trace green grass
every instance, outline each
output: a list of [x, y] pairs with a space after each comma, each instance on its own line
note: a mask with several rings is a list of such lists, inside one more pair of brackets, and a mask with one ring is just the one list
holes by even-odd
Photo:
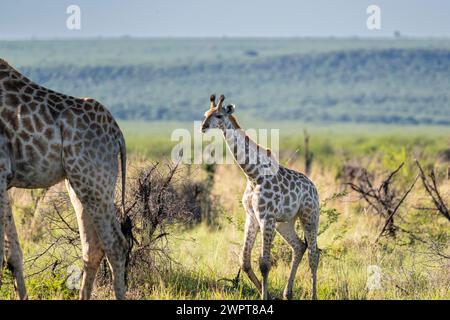
[[[282, 162], [303, 152], [304, 142], [304, 129], [308, 131], [312, 151], [319, 162], [332, 165], [333, 161], [340, 162], [349, 157], [366, 157], [381, 152], [387, 155], [400, 152], [404, 149], [411, 151], [415, 148], [420, 148], [426, 155], [438, 153], [449, 148], [450, 138], [450, 127], [446, 126], [366, 124], [318, 123], [306, 123], [290, 121], [278, 122], [267, 122], [249, 119], [248, 117], [240, 117], [238, 112], [238, 119], [244, 129], [279, 129], [281, 157]], [[170, 158], [171, 149], [180, 141], [171, 139], [172, 132], [177, 129], [188, 130], [194, 139], [194, 134], [201, 139], [202, 135], [194, 131], [194, 122], [156, 122], [134, 121], [122, 121], [118, 122], [125, 135], [129, 152], [157, 158]], [[270, 138], [268, 142], [270, 148]]]
[[[318, 299], [450, 299], [450, 275], [447, 261], [432, 254], [429, 248], [406, 234], [401, 234], [397, 240], [383, 238], [375, 245], [382, 221], [366, 210], [365, 203], [352, 195], [328, 202], [326, 208], [335, 210], [335, 221], [323, 211], [320, 222], [324, 232], [320, 234], [318, 242], [322, 252], [318, 273]], [[219, 225], [211, 227], [202, 224], [190, 229], [169, 229], [169, 243], [171, 264], [164, 263], [159, 270], [143, 274], [144, 282], [129, 292], [129, 298], [140, 299], [259, 299], [258, 293], [243, 273], [235, 287], [231, 281], [239, 271], [239, 256], [243, 240], [244, 213], [239, 201], [245, 185], [245, 179], [235, 165], [224, 165], [217, 168], [212, 192], [218, 198], [214, 204], [220, 208]], [[307, 128], [311, 138], [311, 146], [315, 156], [312, 178], [318, 187], [321, 198], [325, 199], [341, 189], [335, 178], [336, 169], [348, 158], [353, 160], [372, 156], [379, 160], [376, 164], [378, 169], [388, 170], [402, 161], [411, 163], [416, 151], [427, 162], [436, 164], [437, 153], [448, 148], [450, 128], [435, 126], [361, 125], [318, 123], [277, 122], [269, 124], [243, 117], [240, 122], [246, 128], [280, 128], [282, 161], [286, 161], [294, 151], [303, 146], [303, 129]], [[136, 167], [149, 160], [166, 162], [175, 143], [170, 141], [171, 132], [179, 127], [193, 131], [192, 122], [155, 122], [121, 121], [120, 125], [126, 136], [130, 167]], [[427, 204], [422, 188], [419, 183], [399, 213], [402, 226], [430, 239], [440, 239], [444, 254], [448, 255], [450, 234], [447, 221], [435, 213], [419, 211], [413, 208]], [[46, 273], [26, 278], [30, 299], [75, 299], [78, 295], [77, 290], [69, 290], [65, 284], [66, 272]], [[32, 205], [24, 201], [13, 206], [26, 261], [45, 245], [38, 231], [30, 227], [34, 211]], [[277, 235], [273, 248], [273, 265], [269, 277], [270, 292], [277, 298], [281, 298], [289, 271], [290, 250]], [[294, 299], [309, 299], [311, 295], [310, 274], [306, 254], [298, 270], [294, 290]], [[367, 289], [368, 267], [374, 265], [381, 267], [381, 289], [371, 290]], [[6, 271], [0, 293], [0, 299], [14, 299], [12, 275]], [[113, 299], [112, 288], [99, 286], [93, 296], [98, 299]], [[260, 242], [258, 238], [253, 254], [252, 263], [258, 276], [258, 257]], [[416, 174], [412, 167], [408, 167], [404, 179], [408, 181]], [[290, 164], [295, 168], [302, 168], [301, 154]], [[441, 180], [441, 190], [446, 198], [449, 191], [446, 181]], [[39, 270], [37, 266], [25, 270], [28, 276]], [[46, 255], [40, 264], [51, 262], [53, 258]]]

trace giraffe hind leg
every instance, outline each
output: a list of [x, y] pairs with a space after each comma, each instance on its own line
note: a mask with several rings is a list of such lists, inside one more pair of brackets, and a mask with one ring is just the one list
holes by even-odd
[[[91, 234], [94, 230], [98, 238], [90, 239], [92, 243], [99, 243], [105, 254], [112, 272], [115, 295], [117, 299], [124, 299], [126, 290], [125, 279], [125, 266], [128, 244], [121, 230], [116, 214], [113, 196], [109, 197], [98, 197], [97, 192], [93, 190], [79, 197], [80, 201], [86, 214], [84, 225], [91, 224], [92, 228]], [[91, 259], [86, 267], [90, 267], [92, 269], [90, 274], [93, 275], [101, 261], [100, 255], [97, 253], [101, 250], [96, 250], [95, 256], [89, 254]], [[77, 184], [70, 181], [71, 186], [77, 193]], [[104, 190], [103, 195], [114, 194], [112, 190]], [[85, 281], [89, 281], [85, 284], [90, 286], [91, 277]], [[111, 188], [115, 188], [114, 183]]]
[[303, 228], [305, 236], [305, 241], [307, 246], [308, 252], [308, 257], [309, 265], [311, 273], [312, 295], [312, 299], [315, 300], [317, 299], [317, 272], [319, 261], [320, 252], [317, 246], [317, 224], [306, 224], [302, 223]]
[[8, 176], [10, 173], [9, 159], [2, 157], [5, 153], [3, 149], [3, 145], [0, 139], [0, 286], [2, 282], [2, 276], [3, 266], [5, 251], [5, 240], [6, 234], [5, 230], [7, 217], [11, 210], [9, 198], [7, 191], [7, 186]]
[[291, 268], [290, 273], [287, 284], [284, 290], [283, 297], [288, 300], [292, 299], [292, 293], [293, 285], [297, 271], [299, 265], [304, 254], [306, 250], [306, 245], [298, 236], [295, 230], [295, 218], [293, 221], [281, 223], [278, 223], [276, 227], [277, 232], [280, 234], [287, 244], [291, 247], [292, 253]]
[[74, 190], [71, 186], [68, 180], [66, 180], [66, 187], [73, 205], [76, 213], [82, 247], [83, 267], [83, 275], [80, 290], [80, 294], [79, 296], [81, 300], [86, 300], [90, 299], [96, 274], [100, 264], [104, 256], [104, 252], [101, 246], [101, 243], [98, 236], [91, 219], [92, 214], [85, 212], [83, 205], [77, 196]]

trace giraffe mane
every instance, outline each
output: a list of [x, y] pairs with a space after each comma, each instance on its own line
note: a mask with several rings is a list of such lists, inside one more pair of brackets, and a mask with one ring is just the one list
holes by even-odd
[[240, 125], [238, 124], [237, 119], [234, 115], [230, 115], [229, 118], [231, 122], [235, 129], [242, 129]]
[[9, 66], [8, 62], [2, 58], [0, 58], [0, 65], [2, 65]]
[[40, 87], [40, 85], [38, 85], [31, 80], [25, 76], [20, 72], [8, 63], [5, 59], [1, 58], [0, 59], [0, 66], [2, 66], [4, 70], [5, 68], [12, 74], [13, 74], [19, 78], [14, 81], [21, 81], [27, 83], [32, 83]]
[[273, 156], [272, 155], [272, 153], [271, 149], [261, 145], [256, 142], [256, 141], [246, 134], [245, 130], [238, 124], [236, 116], [232, 114], [232, 115], [229, 116], [229, 118], [233, 125], [235, 129], [240, 130], [243, 132], [247, 141], [252, 143], [257, 146], [258, 149], [261, 149], [266, 151], [266, 155], [269, 157]]

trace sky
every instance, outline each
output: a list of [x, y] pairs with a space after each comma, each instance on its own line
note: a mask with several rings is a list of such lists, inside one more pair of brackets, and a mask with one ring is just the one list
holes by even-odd
[[[367, 37], [391, 37], [395, 31], [399, 31], [402, 35], [420, 37], [450, 37], [450, 0], [308, 0], [104, 0], [0, 0], [0, 39], [63, 38], [132, 36], [137, 37], [322, 37], [350, 37], [354, 36]], [[367, 16], [366, 9], [371, 4], [380, 6], [381, 14], [381, 30], [369, 30], [366, 25]], [[78, 5], [81, 10], [81, 30], [69, 30], [66, 26], [66, 21], [69, 16], [66, 12], [68, 5]]]

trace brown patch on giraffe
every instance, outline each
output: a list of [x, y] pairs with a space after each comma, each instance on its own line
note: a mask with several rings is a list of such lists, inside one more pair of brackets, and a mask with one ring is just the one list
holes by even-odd
[[55, 120], [59, 117], [60, 112], [57, 110], [53, 108], [49, 108], [50, 113], [54, 121]]
[[18, 129], [18, 125], [17, 120], [16, 113], [10, 109], [6, 108], [5, 107], [1, 113], [1, 118], [5, 121], [13, 126], [14, 130], [16, 130]]
[[35, 163], [38, 159], [36, 149], [31, 145], [26, 145], [25, 148], [25, 152], [30, 163]]
[[82, 119], [86, 124], [90, 123], [90, 120], [88, 115], [87, 114], [83, 114]]
[[40, 113], [42, 116], [43, 120], [47, 125], [51, 125], [52, 121], [52, 117], [50, 113], [44, 108]]
[[44, 128], [44, 124], [42, 120], [41, 120], [39, 116], [36, 116], [35, 115], [34, 120], [35, 127], [38, 132], [42, 132], [43, 128]]
[[64, 104], [62, 103], [55, 103], [55, 104], [54, 108], [60, 111], [64, 110], [66, 108]]
[[6, 94], [4, 102], [5, 104], [10, 106], [14, 106], [14, 107], [19, 105], [20, 104], [20, 100], [18, 99], [16, 95], [12, 94]]
[[28, 142], [29, 139], [30, 141], [31, 135], [25, 131], [21, 130], [23, 131], [19, 131], [21, 132], [18, 134], [21, 139], [25, 142]]
[[23, 117], [22, 120], [22, 124], [25, 129], [29, 132], [30, 132], [30, 133], [34, 131], [34, 127], [32, 122], [30, 118], [28, 117]]
[[35, 92], [35, 97], [42, 98], [43, 98], [47, 96], [47, 92], [43, 90], [37, 90], [39, 91]]
[[8, 77], [9, 77], [9, 72], [1, 71], [0, 72], [0, 80], [5, 78]]
[[89, 117], [91, 122], [95, 122], [96, 120], [96, 114], [91, 112], [88, 113], [88, 117]]
[[23, 82], [15, 80], [8, 80], [4, 82], [3, 83], [4, 89], [7, 91], [16, 92], [20, 91], [25, 85]]
[[281, 189], [281, 192], [284, 194], [288, 193], [289, 191], [287, 187], [283, 183], [279, 184], [279, 185]]
[[63, 101], [62, 100], [61, 97], [60, 97], [54, 93], [50, 94], [48, 98], [55, 103], [59, 103]]
[[50, 166], [50, 162], [46, 159], [43, 159], [41, 163], [44, 167], [49, 167]]
[[26, 94], [22, 94], [20, 97], [21, 100], [25, 103], [29, 103], [32, 99], [32, 97], [30, 95]]
[[60, 161], [60, 154], [58, 153], [50, 152], [47, 157], [49, 160], [54, 162], [55, 161]]
[[33, 138], [32, 141], [32, 143], [35, 147], [36, 145], [37, 150], [42, 154], [40, 155], [45, 155], [47, 151], [47, 144], [43, 141], [42, 140], [37, 138]]
[[263, 193], [263, 196], [268, 198], [272, 198], [274, 194], [275, 193], [267, 191]]
[[28, 94], [32, 96], [33, 96], [34, 90], [31, 86], [27, 86], [24, 91], [24, 93]]
[[31, 102], [25, 105], [28, 107], [30, 107], [28, 108], [32, 110], [36, 110], [36, 109], [38, 105], [37, 103], [33, 101], [34, 102]]
[[16, 139], [14, 144], [15, 146], [16, 156], [18, 159], [22, 159], [23, 157], [23, 145], [20, 139]]
[[47, 140], [52, 140], [54, 136], [54, 133], [52, 128], [48, 128], [44, 131], [44, 135]]
[[85, 134], [84, 137], [87, 141], [91, 140], [96, 137], [95, 136], [95, 135], [92, 130], [88, 130]]

